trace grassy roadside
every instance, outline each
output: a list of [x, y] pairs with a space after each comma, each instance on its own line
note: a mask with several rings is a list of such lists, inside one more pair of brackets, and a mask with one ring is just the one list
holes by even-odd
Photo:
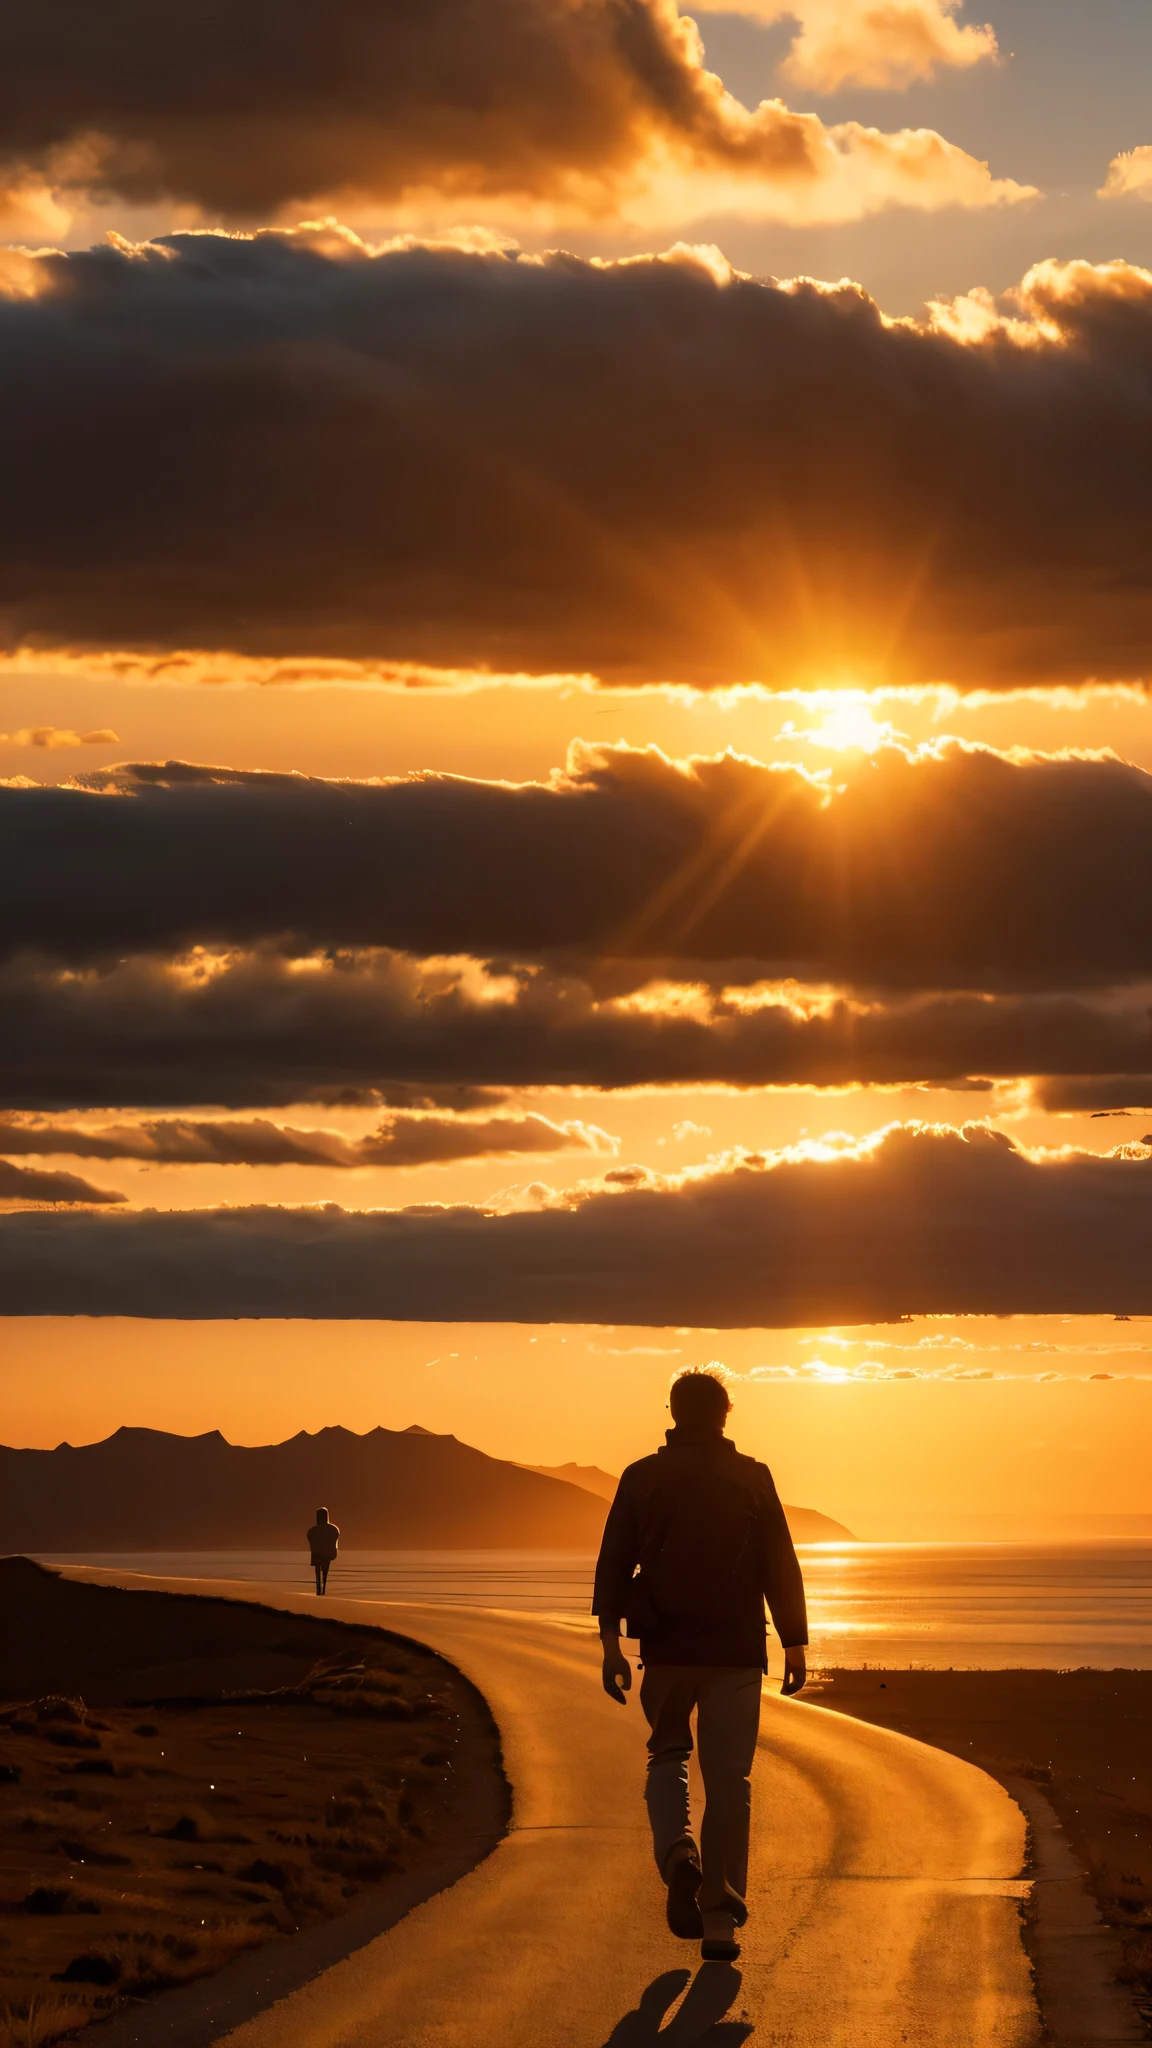
[[378, 1632], [230, 1603], [76, 1585], [18, 1559], [0, 1561], [0, 1626], [14, 1654], [6, 1658], [0, 1717], [0, 2048], [35, 2048], [129, 2003], [215, 1971], [246, 1950], [342, 1913], [365, 1888], [440, 1858], [471, 1778], [500, 1770], [498, 1740], [481, 1702], [451, 1666], [429, 1652]]

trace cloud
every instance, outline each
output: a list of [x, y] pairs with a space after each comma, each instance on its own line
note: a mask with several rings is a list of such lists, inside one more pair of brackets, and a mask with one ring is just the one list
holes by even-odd
[[1082, 1314], [1151, 1312], [1152, 1155], [1028, 1154], [994, 1130], [903, 1127], [837, 1148], [796, 1148], [767, 1162], [739, 1161], [669, 1179], [648, 1175], [640, 1186], [587, 1186], [502, 1215], [468, 1207], [350, 1213], [333, 1205], [309, 1209], [259, 1208], [63, 1217], [31, 1212], [0, 1217], [0, 1313], [96, 1314], [199, 1318], [259, 1316], [744, 1327], [887, 1322], [906, 1314]]
[[311, 1101], [354, 1106], [411, 1090], [422, 1100], [450, 1091], [536, 1086], [612, 1088], [727, 1083], [736, 1086], [954, 1085], [968, 1077], [1152, 1072], [1152, 1026], [1146, 989], [1128, 997], [926, 995], [883, 1003], [796, 988], [730, 989], [657, 984], [619, 995], [598, 990], [579, 974], [529, 969], [491, 974], [478, 962], [413, 959], [385, 952], [288, 957], [273, 952], [129, 958], [77, 972], [23, 957], [0, 970], [0, 1107], [15, 1110], [190, 1107], [267, 1108]]
[[[1131, 1340], [1111, 1344], [1099, 1341], [1063, 1343], [1047, 1339], [1031, 1339], [1000, 1344], [983, 1338], [977, 1342], [952, 1334], [940, 1332], [922, 1336], [911, 1342], [888, 1336], [860, 1338], [846, 1338], [840, 1335], [824, 1332], [803, 1337], [798, 1340], [801, 1345], [848, 1350], [857, 1348], [923, 1352], [959, 1351], [971, 1353], [1048, 1355], [1053, 1354], [1084, 1355], [1096, 1358], [1108, 1354], [1130, 1355], [1152, 1350], [1152, 1346]], [[1121, 1316], [1114, 1320], [1127, 1321], [1129, 1317]]]
[[[609, 262], [419, 245], [377, 252], [327, 229], [304, 235], [177, 236], [162, 244], [20, 258], [19, 295], [0, 306], [0, 424], [10, 485], [0, 509], [0, 557], [15, 564], [3, 592], [3, 634], [12, 649], [215, 650], [249, 661], [404, 663], [394, 674], [592, 674], [615, 684], [814, 686], [840, 681], [990, 690], [1148, 677], [1152, 590], [1152, 524], [1143, 451], [1152, 428], [1152, 273], [1127, 264], [1041, 263], [1004, 303], [977, 292], [934, 308], [925, 323], [890, 322], [859, 287], [767, 283], [736, 275], [713, 250]], [[166, 488], [152, 487], [160, 447]]]
[[[1027, 193], [930, 131], [879, 132], [848, 122], [832, 127], [770, 99], [749, 111], [704, 64], [699, 32], [670, 0], [436, 0], [385, 0], [367, 11], [353, 0], [332, 0], [321, 26], [297, 4], [262, 9], [250, 3], [213, 16], [184, 0], [145, 16], [127, 0], [109, 0], [96, 35], [74, 0], [45, 0], [25, 13], [8, 54], [13, 89], [0, 100], [0, 171], [11, 211], [44, 216], [76, 195], [153, 205], [173, 201], [236, 221], [338, 199], [423, 221], [472, 217], [683, 219], [724, 208], [773, 218], [852, 219], [886, 205], [996, 205]], [[814, 65], [881, 64], [880, 44], [890, 45], [889, 64], [907, 70], [913, 43], [966, 52], [971, 38], [928, 4], [905, 1], [885, 38], [859, 24], [847, 37], [856, 59], [837, 56], [837, 38], [813, 23], [811, 58], [798, 64], [797, 83], [806, 83]]]
[[497, 1087], [475, 1085], [456, 1080], [436, 1083], [392, 1079], [373, 1086], [338, 1082], [317, 1084], [310, 1087], [306, 1098], [308, 1102], [332, 1108], [359, 1109], [400, 1108], [409, 1111], [442, 1109], [462, 1114], [475, 1110], [498, 1108], [507, 1100], [507, 1090]]
[[109, 680], [117, 684], [157, 684], [171, 688], [210, 688], [367, 689], [394, 692], [418, 691], [469, 695], [501, 688], [593, 693], [598, 685], [593, 676], [562, 672], [551, 674], [469, 667], [445, 668], [424, 664], [327, 658], [287, 658], [242, 656], [220, 650], [171, 649], [158, 652], [140, 648], [40, 648], [27, 641], [0, 647], [0, 676], [32, 681], [63, 676], [86, 682]]
[[1143, 145], [1116, 156], [1110, 164], [1105, 182], [1097, 196], [1107, 199], [1134, 197], [1152, 201], [1152, 146]]
[[159, 1165], [192, 1164], [271, 1166], [291, 1165], [346, 1169], [377, 1167], [413, 1167], [489, 1156], [560, 1153], [573, 1150], [613, 1153], [616, 1143], [597, 1127], [573, 1120], [559, 1125], [537, 1114], [496, 1116], [480, 1119], [398, 1114], [388, 1118], [373, 1132], [356, 1140], [334, 1130], [297, 1130], [261, 1120], [243, 1122], [179, 1119], [89, 1129], [0, 1117], [0, 1154], [65, 1155], [103, 1159], [131, 1159]]
[[88, 1204], [105, 1205], [122, 1203], [126, 1199], [122, 1194], [96, 1186], [70, 1173], [40, 1171], [20, 1167], [0, 1157], [0, 1202]]
[[72, 730], [48, 726], [20, 729], [12, 734], [0, 733], [0, 745], [56, 750], [90, 746], [119, 744], [119, 736], [110, 729], [94, 730], [79, 734]]
[[0, 955], [26, 948], [76, 962], [129, 952], [281, 942], [289, 949], [387, 946], [415, 954], [560, 961], [604, 978], [611, 962], [652, 964], [629, 985], [655, 975], [737, 982], [776, 977], [849, 989], [1069, 991], [1152, 979], [1152, 775], [1114, 757], [1006, 755], [957, 743], [841, 756], [828, 782], [792, 766], [766, 766], [735, 754], [673, 762], [656, 748], [575, 744], [566, 771], [523, 785], [430, 774], [366, 783], [169, 764], [92, 772], [76, 787], [0, 788], [0, 863], [10, 880], [0, 918]]
[[55, 243], [67, 235], [74, 216], [74, 207], [41, 177], [21, 178], [9, 164], [0, 170], [0, 232], [6, 240], [30, 242], [33, 246]]
[[779, 70], [788, 83], [804, 91], [835, 94], [848, 84], [887, 91], [932, 78], [942, 68], [965, 68], [997, 58], [996, 36], [991, 26], [961, 25], [956, 19], [961, 0], [712, 0], [695, 11], [744, 14], [765, 23], [788, 17], [799, 27]]
[[559, 1125], [537, 1114], [499, 1116], [475, 1121], [427, 1117], [395, 1117], [358, 1143], [356, 1165], [405, 1167], [505, 1154], [556, 1154], [574, 1149], [613, 1154], [617, 1142], [597, 1127], [574, 1119]]
[[1068, 1113], [1115, 1114], [1138, 1109], [1152, 1109], [1152, 1064], [1149, 1071], [1141, 1073], [1072, 1073], [1052, 1075], [1034, 1080], [1030, 1092], [1034, 1106], [1046, 1114]]

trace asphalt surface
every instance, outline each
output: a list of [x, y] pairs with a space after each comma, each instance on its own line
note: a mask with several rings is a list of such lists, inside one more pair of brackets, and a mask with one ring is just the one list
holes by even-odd
[[[739, 1965], [701, 1964], [697, 1947], [668, 1933], [642, 1805], [644, 1723], [635, 1696], [621, 1709], [600, 1689], [598, 1643], [587, 1625], [491, 1610], [325, 1599], [237, 1582], [138, 1580], [136, 1584], [224, 1595], [361, 1624], [371, 1621], [429, 1644], [459, 1666], [484, 1693], [500, 1728], [514, 1799], [513, 1827], [490, 1857], [383, 1934], [223, 2036], [235, 2048], [656, 2048], [731, 2048], [747, 2040], [757, 2048], [1038, 2048], [1040, 2030], [1021, 1933], [1026, 1823], [999, 1784], [963, 1761], [891, 1732], [767, 1692], [755, 1774], [750, 1909]], [[69, 1575], [131, 1585], [132, 1575], [70, 1568]]]

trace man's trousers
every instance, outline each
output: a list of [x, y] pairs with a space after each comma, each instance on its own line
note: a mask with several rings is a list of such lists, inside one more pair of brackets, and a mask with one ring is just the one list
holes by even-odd
[[690, 1714], [697, 1710], [696, 1737], [706, 1799], [699, 1845], [702, 1873], [699, 1901], [703, 1913], [732, 1910], [738, 1922], [745, 1915], [751, 1796], [750, 1776], [758, 1733], [763, 1672], [760, 1668], [645, 1666], [639, 1697], [650, 1728], [646, 1799], [657, 1865], [666, 1878], [673, 1850], [681, 1843], [694, 1845], [690, 1822], [688, 1765], [693, 1746]]

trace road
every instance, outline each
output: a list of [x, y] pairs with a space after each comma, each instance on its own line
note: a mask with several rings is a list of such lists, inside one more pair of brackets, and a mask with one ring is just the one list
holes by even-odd
[[739, 1965], [699, 1965], [698, 1950], [668, 1934], [642, 1806], [643, 1730], [637, 1701], [620, 1709], [599, 1688], [598, 1646], [587, 1625], [483, 1609], [315, 1599], [273, 1586], [135, 1579], [121, 1573], [76, 1570], [74, 1576], [252, 1599], [280, 1608], [391, 1628], [430, 1644], [460, 1667], [484, 1693], [500, 1728], [515, 1804], [511, 1832], [481, 1865], [384, 1934], [225, 2036], [232, 2048], [656, 2048], [732, 2048], [747, 2040], [756, 2048], [1036, 2048], [1040, 2035], [1020, 1929], [1025, 1829], [1020, 1811], [996, 1782], [955, 1757], [812, 1705], [767, 1694], [755, 1772], [750, 1914]]

